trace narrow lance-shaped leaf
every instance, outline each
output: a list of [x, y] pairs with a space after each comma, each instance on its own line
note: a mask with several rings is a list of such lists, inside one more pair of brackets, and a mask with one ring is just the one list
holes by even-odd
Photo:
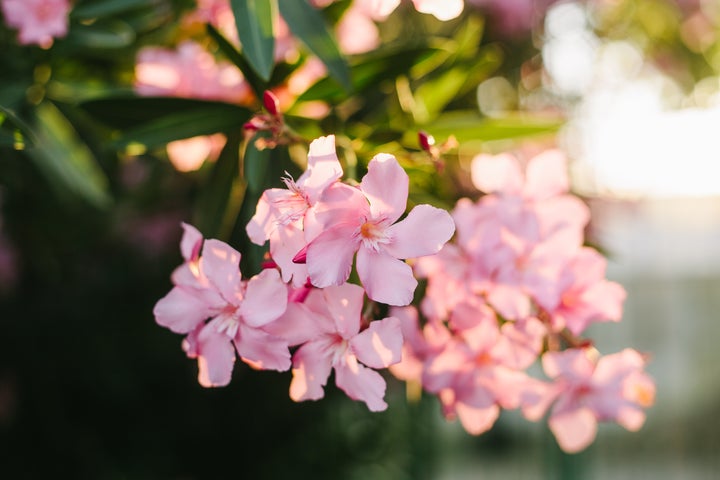
[[294, 35], [304, 43], [326, 66], [330, 75], [334, 78], [348, 91], [353, 90], [348, 66], [344, 58], [339, 51], [336, 43], [329, 31], [321, 13], [313, 7], [305, 0], [279, 0], [278, 4], [281, 15]]
[[231, 0], [231, 5], [234, 16], [239, 37], [242, 47], [242, 53], [250, 65], [260, 77], [266, 81], [270, 79], [274, 64], [274, 52], [275, 42], [273, 28], [273, 24], [275, 12], [275, 0]]
[[244, 57], [217, 29], [208, 23], [207, 28], [208, 35], [215, 40], [218, 45], [219, 50], [234, 64], [238, 67], [255, 94], [256, 98], [262, 98], [263, 92], [268, 89], [267, 83], [258, 76]]
[[33, 136], [36, 140], [34, 147], [29, 148], [27, 152], [52, 185], [62, 192], [69, 191], [81, 197], [91, 204], [97, 207], [107, 207], [111, 200], [108, 191], [108, 180], [88, 147], [81, 140], [68, 120], [54, 105], [46, 101], [36, 107], [36, 127]]
[[193, 222], [208, 237], [217, 238], [226, 240], [229, 236], [242, 205], [245, 192], [245, 186], [240, 176], [239, 159], [239, 153], [242, 135], [239, 131], [228, 135], [228, 140], [212, 170], [197, 202]]

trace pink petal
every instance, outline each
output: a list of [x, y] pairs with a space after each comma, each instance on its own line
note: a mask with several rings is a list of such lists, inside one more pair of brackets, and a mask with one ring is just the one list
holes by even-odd
[[217, 332], [213, 323], [211, 322], [200, 331], [197, 341], [197, 350], [199, 371], [198, 380], [201, 385], [205, 387], [210, 387], [225, 386], [230, 382], [235, 359], [235, 353], [230, 340], [226, 335]]
[[491, 155], [485, 154], [481, 154], [473, 158], [471, 165], [471, 175], [472, 181], [476, 188], [483, 192], [488, 193], [500, 192], [506, 194], [519, 194], [522, 190], [524, 181], [522, 172], [516, 158], [509, 154]]
[[368, 200], [358, 188], [349, 186], [339, 182], [330, 185], [322, 194], [319, 201], [314, 205], [313, 212], [314, 219], [312, 229], [319, 229], [321, 225], [324, 230], [330, 229], [340, 225], [353, 226], [358, 229], [366, 220], [370, 215], [370, 209]]
[[437, 253], [449, 239], [453, 236], [455, 229], [454, 223], [451, 216], [444, 210], [427, 205], [419, 205], [412, 209], [406, 218], [388, 228], [387, 233], [392, 239], [391, 243], [385, 245], [385, 250], [394, 257], [403, 259], [420, 257]]
[[286, 340], [269, 334], [261, 330], [240, 324], [237, 336], [234, 341], [238, 353], [246, 363], [257, 369], [284, 371], [289, 369], [291, 365], [291, 357]]
[[[273, 206], [272, 201], [268, 198], [270, 190], [266, 190], [261, 196], [257, 204], [255, 213], [246, 226], [246, 231], [250, 240], [257, 245], [263, 245], [270, 237], [273, 232], [277, 227], [277, 209]], [[289, 191], [278, 189], [272, 189], [273, 191], [289, 193]]]
[[179, 287], [175, 287], [164, 297], [158, 301], [153, 310], [153, 313], [158, 324], [171, 330], [177, 333], [187, 333], [191, 331], [199, 324], [217, 312], [211, 307], [189, 291]]
[[291, 399], [297, 402], [307, 400], [316, 400], [324, 397], [324, 387], [331, 372], [332, 366], [332, 357], [327, 354], [328, 352], [326, 342], [313, 342], [311, 341], [299, 348], [295, 353], [293, 357], [293, 378], [290, 385], [290, 395]]
[[543, 323], [536, 318], [530, 317], [516, 322], [507, 322], [501, 328], [502, 335], [500, 340], [493, 350], [493, 356], [497, 358], [506, 366], [520, 370], [528, 368], [537, 358], [542, 350], [543, 340], [548, 331]]
[[183, 258], [187, 261], [193, 261], [197, 259], [202, 246], [203, 236], [194, 226], [183, 222], [181, 225], [184, 231], [180, 244], [180, 248]]
[[573, 410], [568, 410], [561, 413], [553, 413], [550, 418], [548, 423], [551, 430], [555, 436], [561, 449], [568, 453], [576, 453], [586, 448], [594, 441], [597, 431], [597, 422], [595, 417], [589, 409], [585, 408], [580, 408]]
[[335, 138], [333, 134], [328, 136], [316, 139], [310, 144], [308, 158], [308, 168], [305, 174], [298, 180], [298, 184], [301, 185], [308, 198], [310, 205], [314, 205], [318, 200], [321, 194], [329, 185], [342, 177], [343, 172], [335, 150]]
[[270, 253], [273, 260], [281, 270], [283, 281], [287, 283], [292, 280], [293, 286], [300, 287], [305, 284], [308, 276], [306, 263], [297, 263], [293, 261], [298, 253], [306, 247], [305, 235], [302, 230], [291, 225], [288, 226], [278, 229], [270, 240]]
[[253, 277], [248, 281], [245, 296], [239, 308], [239, 313], [247, 324], [254, 327], [258, 327], [266, 324], [276, 319], [285, 312], [287, 304], [287, 289], [286, 285], [282, 283], [278, 271], [274, 269], [265, 269], [259, 274]]
[[389, 317], [379, 321], [372, 321], [367, 329], [362, 332], [351, 339], [349, 343], [352, 350], [359, 360], [366, 365], [373, 368], [385, 368], [400, 361], [402, 353], [403, 339], [399, 318]]
[[308, 245], [307, 254], [307, 261], [308, 273], [312, 283], [316, 287], [323, 288], [333, 285], [339, 285], [348, 280], [352, 266], [353, 257], [359, 246], [359, 240], [353, 237], [356, 229], [355, 225], [339, 225], [322, 233]]
[[356, 266], [358, 274], [368, 296], [372, 300], [395, 306], [404, 306], [411, 303], [418, 282], [413, 276], [411, 267], [405, 263], [383, 252], [377, 253], [367, 248], [361, 247], [358, 251]]
[[536, 200], [540, 200], [565, 193], [569, 190], [569, 181], [567, 173], [567, 163], [565, 155], [560, 150], [547, 150], [531, 159], [526, 168], [526, 178], [525, 187], [523, 193], [526, 198], [530, 198]]
[[488, 301], [504, 318], [513, 320], [527, 317], [530, 313], [530, 298], [520, 288], [506, 285], [494, 285], [488, 294]]
[[548, 352], [543, 355], [542, 360], [543, 369], [550, 378], [564, 378], [573, 381], [583, 381], [588, 379], [592, 376], [595, 369], [595, 364], [591, 359], [586, 349], [573, 348], [560, 352]]
[[303, 304], [292, 302], [289, 302], [285, 313], [275, 320], [263, 326], [263, 330], [277, 337], [285, 339], [289, 346], [299, 345], [316, 338], [325, 332], [315, 320], [317, 316]]
[[409, 178], [397, 161], [394, 156], [387, 154], [378, 154], [369, 162], [367, 174], [363, 177], [360, 188], [370, 202], [370, 208], [373, 218], [379, 218], [383, 217], [391, 223], [395, 222], [405, 211], [407, 202], [409, 183]]
[[241, 276], [239, 268], [240, 257], [240, 253], [225, 243], [214, 239], [205, 240], [200, 265], [201, 270], [211, 283], [221, 294], [226, 301], [235, 305], [241, 298], [240, 294], [241, 288]]
[[347, 354], [344, 362], [340, 365], [335, 366], [335, 379], [336, 385], [354, 400], [359, 400], [365, 402], [370, 411], [383, 411], [388, 407], [383, 398], [384, 398], [386, 387], [385, 381], [379, 373], [358, 363], [356, 358], [351, 354]]
[[455, 403], [455, 410], [461, 423], [467, 432], [473, 435], [479, 435], [487, 431], [492, 427], [499, 416], [500, 412], [499, 406], [495, 404], [485, 407], [477, 407], [461, 402]]
[[360, 328], [361, 319], [364, 296], [364, 290], [356, 285], [347, 283], [342, 285], [328, 287], [323, 290], [323, 294], [326, 302], [326, 307], [335, 324], [337, 332], [345, 339], [349, 339], [355, 336], [358, 332]]

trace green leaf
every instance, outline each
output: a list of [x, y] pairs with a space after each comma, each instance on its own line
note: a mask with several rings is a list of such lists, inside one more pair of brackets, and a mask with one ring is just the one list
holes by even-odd
[[[451, 135], [455, 136], [460, 143], [474, 141], [487, 141], [519, 138], [554, 133], [562, 126], [563, 122], [559, 119], [519, 114], [500, 118], [483, 118], [477, 111], [455, 111], [442, 114], [425, 129], [439, 141], [443, 141]], [[409, 131], [403, 137], [403, 144], [417, 147], [417, 132]]]
[[[351, 67], [353, 90], [355, 94], [360, 94], [372, 88], [376, 88], [379, 82], [386, 80], [392, 80], [399, 75], [406, 74], [415, 63], [433, 54], [435, 50], [429, 47], [415, 48], [385, 53], [379, 56], [373, 55], [364, 58], [358, 63]], [[333, 103], [337, 103], [347, 98], [347, 94], [341, 90], [333, 79], [326, 78], [319, 81], [300, 96], [299, 101], [323, 100]]]
[[251, 111], [239, 108], [236, 110], [209, 108], [201, 108], [191, 111], [173, 114], [160, 118], [139, 126], [124, 131], [120, 137], [113, 142], [114, 146], [122, 147], [132, 143], [139, 143], [149, 147], [161, 146], [171, 141], [221, 132], [225, 133], [242, 129], [243, 124], [248, 121], [251, 115]]
[[240, 69], [245, 79], [249, 84], [255, 94], [256, 98], [262, 98], [264, 91], [268, 89], [267, 83], [260, 78], [250, 66], [241, 53], [214, 27], [208, 23], [206, 27], [210, 37], [214, 39], [222, 53], [234, 64]]
[[127, 47], [133, 44], [136, 38], [135, 32], [131, 26], [124, 22], [119, 20], [109, 20], [95, 23], [88, 25], [79, 24], [73, 26], [65, 41], [66, 44], [85, 49], [118, 49]]
[[245, 187], [240, 177], [239, 161], [239, 152], [242, 136], [239, 132], [228, 136], [227, 143], [210, 173], [209, 177], [201, 192], [197, 202], [193, 222], [206, 237], [211, 238], [228, 239], [242, 205], [245, 192]]
[[273, 30], [273, 24], [275, 12], [275, 0], [231, 0], [231, 5], [244, 57], [259, 76], [266, 81], [269, 81], [274, 65], [274, 54], [275, 40]]
[[69, 191], [97, 207], [106, 209], [112, 201], [108, 191], [108, 180], [88, 147], [82, 142], [71, 124], [63, 114], [50, 102], [43, 102], [35, 110], [35, 126], [33, 136], [36, 140], [34, 146], [28, 149], [27, 153], [52, 185], [61, 191]]
[[261, 132], [250, 140], [246, 149], [243, 162], [244, 176], [248, 184], [248, 188], [252, 193], [256, 194], [263, 191], [265, 187], [266, 179], [270, 163], [270, 149], [258, 150], [255, 146], [255, 141], [260, 135], [269, 136], [266, 132]]
[[94, 1], [84, 2], [73, 8], [70, 14], [71, 18], [81, 20], [107, 17], [133, 10], [145, 8], [160, 3], [155, 0], [96, 0]]
[[278, 0], [280, 13], [294, 35], [304, 43], [326, 66], [331, 77], [338, 81], [346, 91], [352, 90], [349, 68], [344, 58], [340, 53], [336, 44], [330, 33], [321, 13], [312, 6], [305, 0]]

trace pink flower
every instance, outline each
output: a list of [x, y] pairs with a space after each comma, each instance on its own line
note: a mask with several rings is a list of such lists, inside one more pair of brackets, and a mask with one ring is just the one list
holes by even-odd
[[312, 291], [305, 302], [297, 305], [296, 315], [308, 325], [314, 324], [313, 336], [297, 350], [293, 357], [293, 379], [290, 386], [290, 396], [295, 401], [323, 399], [325, 386], [330, 373], [334, 368], [336, 385], [352, 399], [365, 402], [371, 411], [382, 411], [388, 407], [383, 399], [386, 387], [384, 378], [372, 369], [385, 368], [401, 360], [402, 337], [399, 319], [391, 317], [372, 322], [361, 332], [361, 315], [364, 293], [360, 286], [345, 284]]
[[272, 188], [265, 191], [258, 202], [255, 214], [245, 228], [252, 243], [262, 245], [269, 240], [271, 257], [281, 269], [284, 281], [292, 279], [295, 286], [302, 286], [308, 277], [307, 266], [292, 261], [297, 252], [306, 247], [308, 241], [319, 233], [312, 209], [324, 191], [342, 176], [342, 170], [335, 151], [335, 138], [332, 135], [316, 139], [310, 145], [307, 170], [295, 181], [289, 176], [283, 179], [287, 189]]
[[575, 335], [582, 333], [591, 323], [599, 321], [608, 321], [619, 322], [622, 316], [623, 305], [626, 295], [624, 288], [620, 285], [605, 279], [605, 273], [607, 262], [598, 252], [590, 248], [582, 248], [566, 267], [559, 280], [559, 289], [562, 293], [558, 304], [550, 312], [554, 330], [560, 330], [566, 328]]
[[10, 27], [19, 29], [18, 40], [22, 45], [36, 44], [46, 49], [52, 45], [54, 38], [64, 37], [68, 30], [68, 18], [71, 7], [68, 0], [2, 0], [2, 9], [6, 24]]
[[135, 87], [138, 94], [148, 96], [173, 96], [224, 101], [232, 103], [247, 103], [252, 93], [239, 70], [228, 62], [217, 62], [214, 57], [198, 44], [191, 41], [185, 41], [178, 46], [177, 51], [158, 47], [145, 47], [138, 53], [135, 71]]
[[392, 155], [380, 154], [371, 160], [366, 174], [358, 188], [337, 183], [326, 189], [316, 207], [316, 217], [324, 229], [307, 247], [308, 272], [313, 285], [321, 288], [344, 283], [349, 277], [355, 252], [357, 252], [357, 272], [370, 299], [392, 305], [401, 306], [410, 304], [417, 283], [410, 267], [400, 259], [414, 258], [437, 253], [454, 234], [454, 223], [446, 211], [426, 205], [416, 206], [402, 221], [395, 223], [406, 210], [409, 181], [408, 177]]
[[438, 19], [444, 21], [450, 20], [457, 17], [462, 13], [464, 6], [464, 0], [412, 0], [416, 10], [422, 13], [430, 14], [434, 16]]
[[184, 224], [185, 233], [181, 242], [181, 251], [186, 262], [175, 270], [172, 277], [175, 287], [157, 303], [153, 311], [158, 324], [166, 327], [177, 333], [189, 333], [183, 346], [190, 358], [198, 358], [199, 370], [199, 382], [204, 386], [223, 386], [229, 383], [235, 359], [235, 350], [246, 363], [256, 368], [284, 371], [290, 367], [290, 355], [287, 341], [266, 332], [263, 328], [283, 314], [287, 304], [287, 289], [276, 270], [266, 270], [247, 281], [242, 281], [239, 269], [240, 254], [225, 243], [211, 239], [202, 242], [202, 236], [194, 227]]
[[632, 432], [640, 429], [645, 419], [644, 409], [654, 404], [655, 386], [652, 380], [644, 372], [645, 361], [637, 351], [629, 349], [597, 359], [592, 357], [598, 352], [587, 349], [571, 349], [561, 352], [548, 352], [543, 357], [542, 363], [546, 374], [555, 380], [555, 394], [557, 398], [549, 419], [549, 425], [561, 448], [566, 452], [573, 453], [583, 450], [593, 442], [597, 432], [597, 422], [602, 421], [615, 421]]
[[190, 138], [178, 140], [168, 143], [166, 147], [169, 160], [176, 169], [181, 172], [187, 172], [196, 170], [200, 168], [206, 160], [215, 161], [219, 156], [226, 142], [226, 136], [219, 133], [213, 135], [192, 137]]

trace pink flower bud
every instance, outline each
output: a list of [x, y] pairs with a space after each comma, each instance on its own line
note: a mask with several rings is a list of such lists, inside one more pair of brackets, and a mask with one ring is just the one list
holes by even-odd
[[265, 108], [271, 115], [276, 116], [280, 116], [280, 102], [277, 96], [273, 92], [266, 90], [263, 95], [263, 103]]
[[432, 147], [435, 143], [435, 140], [433, 136], [421, 130], [418, 134], [419, 141], [421, 148], [425, 151], [430, 152]]

